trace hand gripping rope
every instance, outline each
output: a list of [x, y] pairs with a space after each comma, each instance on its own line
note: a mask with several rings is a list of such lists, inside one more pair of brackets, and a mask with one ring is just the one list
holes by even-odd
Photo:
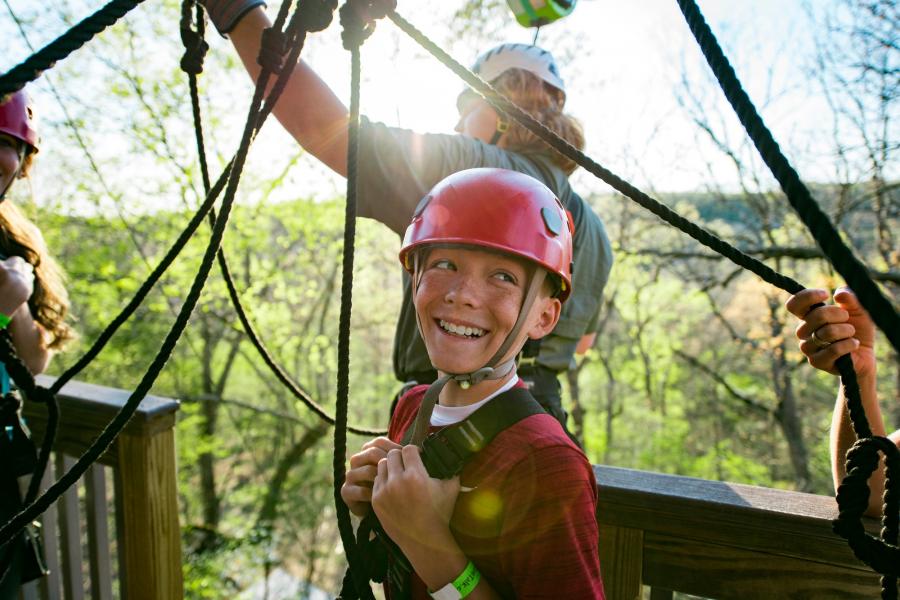
[[[258, 131], [270, 113], [289, 76], [289, 72], [281, 73], [264, 105], [260, 106], [271, 71], [268, 66], [263, 65], [238, 151], [188, 226], [132, 300], [104, 331], [86, 354], [54, 383], [49, 392], [54, 394], [97, 355], [122, 323], [126, 321], [193, 234], [221, 191], [226, 187], [220, 215], [215, 224], [210, 241], [194, 282], [176, 319], [148, 370], [122, 409], [98, 437], [92, 445], [60, 479], [25, 509], [0, 528], [0, 546], [9, 541], [28, 523], [44, 511], [69, 487], [74, 484], [85, 471], [109, 446], [133, 414], [141, 400], [149, 391], [184, 329], [202, 290], [221, 242], [249, 147]], [[294, 13], [288, 28], [294, 41], [288, 57], [296, 62], [305, 40], [304, 26], [321, 23], [321, 14], [304, 16], [304, 9]], [[16, 383], [24, 389], [42, 389], [35, 387], [29, 373], [17, 373]], [[291, 3], [285, 1], [273, 27], [280, 28], [284, 25]], [[7, 75], [0, 78], [2, 85]], [[39, 473], [34, 478], [40, 480]]]

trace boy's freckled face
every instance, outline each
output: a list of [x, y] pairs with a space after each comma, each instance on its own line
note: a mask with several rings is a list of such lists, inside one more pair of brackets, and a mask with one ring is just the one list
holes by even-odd
[[518, 317], [528, 274], [525, 264], [513, 258], [481, 250], [457, 248], [435, 248], [427, 254], [414, 304], [420, 319], [423, 336], [431, 361], [439, 371], [454, 373], [468, 373], [485, 366], [499, 348], [513, 327]]

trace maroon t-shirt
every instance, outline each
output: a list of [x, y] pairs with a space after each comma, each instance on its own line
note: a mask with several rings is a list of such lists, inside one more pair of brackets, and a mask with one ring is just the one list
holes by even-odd
[[[503, 431], [468, 463], [461, 473], [461, 485], [474, 490], [460, 493], [450, 523], [451, 531], [462, 550], [502, 597], [522, 599], [604, 599], [604, 593], [600, 574], [596, 517], [597, 487], [591, 466], [583, 452], [568, 438], [555, 418], [547, 414], [531, 415]], [[414, 387], [400, 399], [390, 423], [389, 438], [398, 443], [413, 422], [427, 386]], [[413, 573], [412, 598], [426, 600], [431, 598], [423, 581]]]

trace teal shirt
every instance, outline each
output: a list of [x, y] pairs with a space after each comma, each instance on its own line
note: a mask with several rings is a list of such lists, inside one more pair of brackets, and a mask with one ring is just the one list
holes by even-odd
[[[558, 372], [574, 367], [574, 353], [581, 336], [596, 331], [603, 292], [613, 263], [612, 249], [602, 221], [570, 187], [567, 175], [544, 153], [527, 154], [508, 151], [463, 135], [423, 134], [370, 122], [364, 119], [360, 137], [358, 196], [358, 215], [380, 221], [402, 237], [418, 203], [434, 185], [448, 175], [464, 169], [483, 167], [504, 168], [524, 173], [541, 181], [553, 191], [574, 218], [574, 254], [573, 293], [564, 305], [559, 322], [553, 332], [542, 340], [536, 363]], [[403, 374], [426, 371], [432, 368], [423, 342], [418, 333], [412, 301], [409, 277], [403, 272], [404, 297], [395, 335], [393, 357], [395, 376], [403, 381]]]

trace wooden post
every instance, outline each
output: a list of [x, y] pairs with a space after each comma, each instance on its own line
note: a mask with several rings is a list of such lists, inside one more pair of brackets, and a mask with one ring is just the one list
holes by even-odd
[[176, 600], [183, 597], [183, 581], [177, 499], [177, 481], [174, 430], [168, 429], [147, 435], [121, 435], [118, 440], [118, 466], [116, 471], [117, 529], [119, 533], [119, 550], [122, 597], [127, 599]]
[[[122, 432], [87, 475], [85, 482], [90, 565], [85, 570], [80, 557], [81, 547], [75, 524], [69, 537], [74, 543], [62, 549], [78, 575], [70, 579], [81, 584], [82, 574], [90, 570], [92, 600], [101, 600], [112, 596], [112, 588], [106, 522], [106, 496], [102, 465], [111, 466], [114, 475], [120, 587], [120, 597], [126, 600], [181, 600], [183, 596], [181, 537], [179, 522], [174, 428], [178, 402], [168, 398], [147, 395], [142, 401]], [[81, 456], [130, 398], [132, 392], [70, 380], [59, 393], [62, 416], [54, 447], [55, 452], [76, 456]], [[45, 539], [51, 574], [46, 583], [51, 598], [58, 597], [59, 577], [52, 565], [59, 565], [55, 531], [47, 528]], [[23, 412], [38, 441], [43, 434], [47, 422], [46, 405], [26, 402]], [[55, 381], [52, 377], [38, 376], [40, 385], [49, 386]], [[46, 516], [52, 524], [55, 507], [51, 507]], [[74, 555], [70, 548], [77, 545]]]
[[600, 544], [599, 549], [601, 568], [605, 594], [608, 600], [636, 600], [641, 598], [642, 588], [643, 534], [641, 530], [624, 527], [620, 527], [599, 523]]

